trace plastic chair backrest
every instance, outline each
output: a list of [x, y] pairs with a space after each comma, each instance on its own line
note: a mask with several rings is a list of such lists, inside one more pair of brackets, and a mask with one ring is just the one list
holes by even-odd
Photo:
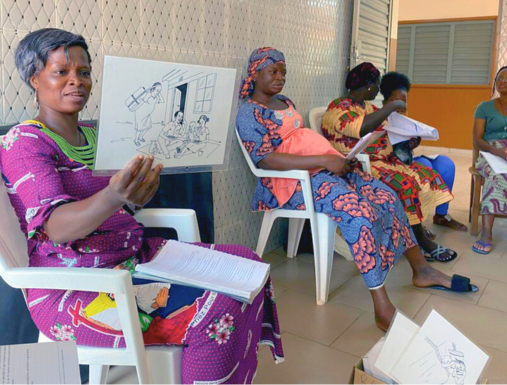
[[28, 266], [28, 256], [27, 243], [25, 237], [20, 228], [19, 222], [8, 196], [7, 190], [4, 184], [0, 182], [0, 269], [0, 273], [15, 267], [24, 267]]
[[251, 171], [255, 176], [260, 177], [259, 173], [259, 169], [256, 167], [251, 158], [248, 152], [245, 147], [237, 130], [235, 130], [238, 141], [239, 147], [240, 147], [246, 161]]
[[327, 107], [315, 107], [317, 108], [313, 108], [310, 112], [309, 117], [310, 128], [315, 131], [321, 135], [323, 134], [322, 131], [321, 127], [322, 123], [322, 119], [327, 109]]

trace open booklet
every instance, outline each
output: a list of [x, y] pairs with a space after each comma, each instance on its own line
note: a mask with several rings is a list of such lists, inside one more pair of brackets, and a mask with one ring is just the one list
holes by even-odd
[[215, 250], [170, 240], [150, 262], [137, 265], [133, 277], [196, 287], [221, 293], [243, 302], [252, 303], [257, 294], [261, 291], [269, 276], [269, 264], [243, 258]]
[[476, 384], [488, 361], [489, 357], [436, 311], [432, 310], [422, 326], [420, 327], [400, 312], [397, 312], [378, 356], [373, 358], [375, 368], [385, 374], [388, 380], [393, 379], [396, 383], [433, 384]]
[[488, 152], [483, 151], [479, 151], [486, 160], [495, 174], [507, 174], [507, 161], [498, 156], [495, 155]]
[[367, 147], [374, 142], [379, 138], [386, 132], [382, 130], [378, 131], [374, 131], [365, 135], [359, 140], [351, 151], [347, 154], [346, 159], [352, 159], [355, 157], [360, 153]]
[[383, 127], [388, 133], [391, 144], [396, 144], [410, 139], [414, 137], [421, 137], [422, 139], [435, 141], [439, 139], [439, 134], [437, 129], [435, 128], [393, 111], [388, 118], [388, 123]]

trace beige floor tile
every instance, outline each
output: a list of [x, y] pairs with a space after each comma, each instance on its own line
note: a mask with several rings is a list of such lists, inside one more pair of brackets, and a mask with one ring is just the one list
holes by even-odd
[[485, 307], [502, 311], [507, 313], [507, 283], [490, 280], [487, 286], [482, 295], [478, 304]]
[[315, 302], [315, 297], [290, 290], [288, 290], [281, 295], [277, 297], [276, 301], [278, 313], [282, 330], [286, 331], [304, 338], [329, 346], [341, 334], [361, 315], [362, 311], [358, 309], [339, 304], [328, 303], [318, 307]]
[[[352, 275], [358, 275], [360, 274], [355, 263], [347, 260], [342, 256], [334, 252], [333, 263], [333, 269], [338, 270], [349, 273]], [[301, 253], [303, 254], [298, 254], [295, 258], [300, 261], [304, 261], [309, 263], [314, 264], [314, 258], [313, 254], [305, 253]]]
[[[316, 289], [315, 282], [315, 274], [314, 265], [303, 261], [297, 260], [289, 260], [285, 263], [272, 270], [271, 275], [276, 288], [279, 284], [280, 285], [299, 292], [315, 296]], [[330, 294], [351, 278], [354, 275], [349, 271], [345, 271], [338, 269], [333, 269], [330, 286]]]
[[488, 384], [507, 384], [507, 353], [502, 351], [485, 346], [478, 346], [482, 349], [491, 357], [488, 363], [484, 372], [481, 377], [482, 380], [486, 380]]
[[[408, 272], [396, 266], [389, 275], [386, 282], [386, 289], [389, 297], [394, 306], [398, 308], [409, 316], [413, 317], [430, 297], [431, 294], [415, 290], [411, 282], [411, 273]], [[355, 276], [344, 285], [340, 287], [337, 291], [332, 293], [330, 300], [333, 303], [340, 303], [366, 311], [373, 312], [373, 304], [371, 296], [361, 276]]]
[[350, 354], [361, 357], [365, 355], [385, 333], [376, 326], [373, 312], [363, 312], [363, 313], [331, 346], [331, 347]]
[[422, 324], [433, 308], [436, 310], [475, 344], [480, 344], [494, 348], [507, 353], [507, 333], [505, 333], [507, 326], [507, 314], [503, 312], [444, 298], [437, 296], [431, 296], [427, 302], [419, 312], [414, 319], [417, 323]]
[[472, 252], [464, 253], [452, 269], [452, 272], [466, 275], [467, 274], [503, 282], [507, 282], [507, 259], [492, 257], [489, 255], [482, 255]]
[[264, 254], [262, 259], [270, 264], [271, 268], [272, 269], [286, 262], [287, 258], [275, 252], [272, 252]]
[[301, 384], [314, 383], [318, 384], [333, 383], [347, 383], [353, 366], [359, 358], [288, 333], [284, 333], [282, 338], [284, 346], [285, 362], [279, 364], [275, 364], [268, 349], [265, 349], [259, 353], [259, 367], [253, 383], [261, 384], [265, 383], [274, 384]]
[[107, 384], [137, 384], [139, 383], [136, 371], [134, 367], [128, 366], [115, 366], [110, 368], [107, 378]]

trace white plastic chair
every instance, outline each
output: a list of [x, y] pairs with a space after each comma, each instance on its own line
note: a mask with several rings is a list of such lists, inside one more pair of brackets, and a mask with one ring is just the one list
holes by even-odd
[[[309, 121], [311, 129], [322, 135], [324, 135], [321, 128], [323, 115], [324, 115], [328, 107], [316, 107], [311, 110], [309, 114]], [[350, 252], [350, 248], [342, 237], [336, 232], [334, 239], [334, 251], [349, 261], [353, 261], [354, 259]], [[362, 163], [364, 172], [371, 173], [370, 157], [366, 154], [359, 154], [355, 157]]]
[[314, 251], [316, 286], [316, 301], [318, 305], [324, 305], [328, 299], [333, 259], [333, 246], [336, 223], [324, 214], [315, 212], [309, 171], [303, 170], [280, 171], [259, 169], [255, 166], [243, 144], [238, 132], [236, 131], [237, 138], [241, 149], [251, 171], [256, 177], [284, 178], [300, 180], [301, 184], [306, 210], [292, 210], [278, 209], [265, 211], [257, 244], [256, 253], [262, 257], [273, 223], [278, 218], [289, 218], [289, 235], [287, 253], [287, 258], [292, 258], [296, 255], [305, 219], [310, 219], [311, 231]]
[[[26, 288], [36, 288], [114, 293], [118, 311], [127, 347], [123, 349], [115, 348], [101, 348], [78, 346], [79, 363], [90, 365], [90, 383], [106, 383], [107, 374], [110, 365], [125, 366], [135, 366], [140, 384], [149, 383], [167, 383], [176, 384], [181, 383], [181, 366], [182, 348], [177, 346], [155, 346], [145, 347], [140, 326], [130, 273], [124, 270], [93, 268], [42, 268], [28, 267], [27, 243], [20, 229], [18, 220], [8, 198], [4, 184], [0, 182], [0, 274], [7, 284], [13, 287], [22, 289], [26, 301]], [[143, 209], [134, 216], [147, 227], [163, 227], [175, 229], [179, 240], [187, 242], [199, 242], [200, 238], [195, 211], [186, 209]], [[41, 332], [38, 342], [49, 341]]]

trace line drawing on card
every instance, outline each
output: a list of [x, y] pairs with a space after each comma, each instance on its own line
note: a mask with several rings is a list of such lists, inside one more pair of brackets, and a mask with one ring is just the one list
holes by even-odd
[[[461, 351], [457, 350], [455, 343], [452, 343], [452, 349], [447, 349], [447, 354], [441, 354], [440, 347], [446, 344], [446, 340], [439, 346], [435, 344], [432, 340], [427, 337], [423, 338], [429, 346], [432, 348], [435, 355], [442, 368], [447, 372], [447, 378], [444, 382], [440, 382], [440, 384], [448, 384], [463, 385], [464, 383], [467, 371], [466, 372], [465, 356]], [[421, 362], [429, 355], [426, 355], [421, 358], [413, 362], [410, 366], [417, 364], [422, 367], [427, 361]], [[431, 376], [431, 371], [435, 365], [433, 365], [421, 375], [424, 376]]]

